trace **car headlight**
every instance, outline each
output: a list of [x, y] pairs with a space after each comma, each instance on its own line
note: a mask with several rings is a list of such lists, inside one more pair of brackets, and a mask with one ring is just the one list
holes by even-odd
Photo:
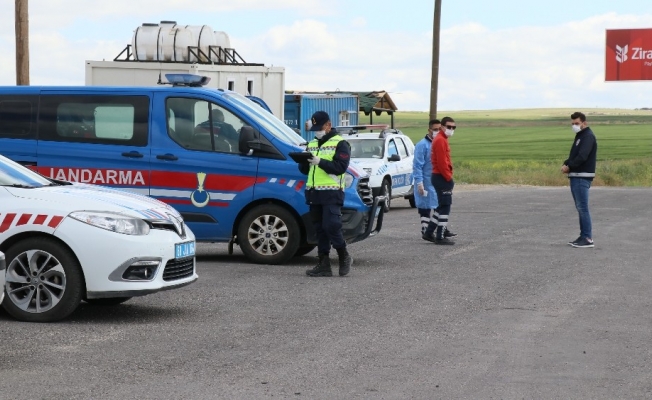
[[345, 173], [345, 186], [346, 188], [350, 188], [352, 186], [354, 179], [353, 175], [349, 173]]
[[70, 213], [70, 217], [87, 224], [110, 231], [122, 234], [131, 235], [146, 235], [149, 233], [150, 229], [149, 225], [141, 219], [116, 213], [106, 212], [84, 211]]
[[363, 169], [367, 174], [371, 175], [372, 173], [372, 168], [363, 168]]

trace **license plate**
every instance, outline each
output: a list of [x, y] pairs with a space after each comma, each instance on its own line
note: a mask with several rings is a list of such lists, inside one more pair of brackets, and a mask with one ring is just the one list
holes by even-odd
[[175, 244], [175, 258], [183, 258], [190, 257], [195, 255], [195, 243], [193, 240], [192, 242], [188, 242]]

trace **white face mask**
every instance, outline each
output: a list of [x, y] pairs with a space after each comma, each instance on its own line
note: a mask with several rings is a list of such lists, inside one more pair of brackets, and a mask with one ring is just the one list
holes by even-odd
[[315, 132], [315, 136], [318, 140], [324, 137], [326, 133], [326, 132], [322, 130], [323, 131], [317, 131]]
[[453, 136], [454, 132], [454, 130], [452, 129], [446, 129], [445, 132], [444, 132], [447, 137], [449, 137]]
[[582, 130], [581, 125], [572, 125], [572, 130], [576, 133], [577, 133]]

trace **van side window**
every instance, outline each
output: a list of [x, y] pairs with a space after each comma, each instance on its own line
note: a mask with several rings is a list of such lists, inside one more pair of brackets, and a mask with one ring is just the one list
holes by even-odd
[[36, 126], [35, 122], [36, 118], [38, 101], [38, 96], [0, 96], [0, 138], [10, 138], [31, 139], [36, 138]]
[[224, 152], [229, 153], [239, 153], [238, 143], [240, 130], [246, 123], [226, 109], [213, 103], [199, 99], [183, 98], [168, 98], [166, 102], [166, 112], [168, 116], [168, 134], [176, 142], [183, 147], [191, 150]]
[[148, 138], [149, 99], [145, 96], [112, 96], [90, 95], [45, 95], [41, 97], [40, 140], [96, 143], [141, 146], [147, 146]]

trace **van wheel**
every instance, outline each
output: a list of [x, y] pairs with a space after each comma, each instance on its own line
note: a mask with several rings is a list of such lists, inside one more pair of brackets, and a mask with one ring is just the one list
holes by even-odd
[[280, 264], [286, 262], [296, 254], [300, 243], [300, 229], [294, 216], [288, 211], [278, 205], [267, 204], [252, 209], [244, 216], [238, 228], [238, 239], [239, 245], [245, 255], [254, 262], [264, 264]]
[[5, 291], [6, 295], [3, 306], [8, 313], [17, 319], [30, 322], [48, 322], [63, 319], [72, 313], [78, 306], [83, 296], [84, 281], [81, 266], [72, 252], [65, 246], [53, 239], [39, 237], [22, 240], [9, 248], [6, 254], [7, 266]]
[[385, 200], [382, 206], [385, 213], [389, 212], [390, 211], [391, 203], [391, 186], [389, 181], [388, 180], [384, 180], [381, 187], [380, 192], [380, 196], [385, 196]]

